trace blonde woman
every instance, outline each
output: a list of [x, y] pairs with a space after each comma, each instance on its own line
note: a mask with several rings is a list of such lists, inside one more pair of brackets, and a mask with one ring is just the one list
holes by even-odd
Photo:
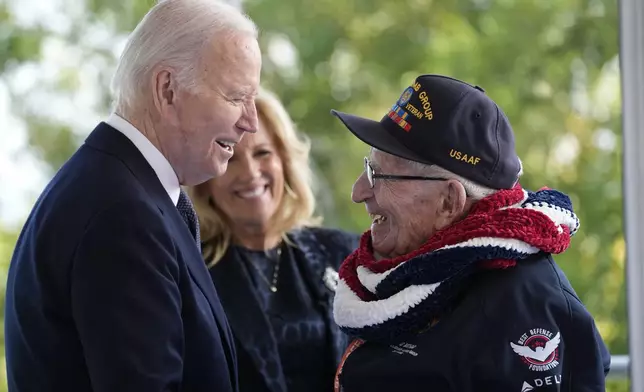
[[317, 227], [317, 221], [313, 216], [315, 200], [311, 188], [311, 173], [309, 165], [309, 144], [298, 136], [287, 113], [279, 101], [268, 92], [262, 90], [256, 100], [259, 122], [258, 133], [246, 135], [237, 146], [224, 175], [190, 190], [200, 221], [203, 254], [234, 333], [237, 349], [240, 392], [331, 391], [336, 367], [346, 345], [346, 339], [333, 322], [332, 305], [339, 264], [357, 247], [358, 236], [338, 230]]

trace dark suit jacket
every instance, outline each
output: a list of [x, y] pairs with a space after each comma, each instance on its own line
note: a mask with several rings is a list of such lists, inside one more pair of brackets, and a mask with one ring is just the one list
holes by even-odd
[[6, 296], [5, 330], [8, 385], [11, 392], [75, 391], [135, 392], [174, 391], [237, 391], [236, 357], [231, 333], [217, 294], [191, 233], [153, 170], [139, 151], [125, 136], [102, 122], [90, 135], [84, 144], [59, 171], [39, 198], [20, 235], [10, 267]]
[[[271, 326], [252, 290], [252, 281], [240, 260], [235, 259], [235, 252], [230, 251], [209, 271], [217, 288], [234, 334], [239, 360], [238, 366], [241, 391], [263, 392], [286, 392], [286, 386], [276, 341], [270, 332]], [[295, 259], [308, 282], [306, 282], [324, 315], [327, 321], [334, 359], [338, 363], [348, 343], [347, 338], [335, 324], [332, 311], [334, 292], [332, 283], [328, 282], [329, 274], [328, 267], [336, 271], [341, 263], [358, 245], [359, 236], [338, 230], [319, 228], [308, 228], [292, 232], [288, 235], [294, 246], [293, 251]]]

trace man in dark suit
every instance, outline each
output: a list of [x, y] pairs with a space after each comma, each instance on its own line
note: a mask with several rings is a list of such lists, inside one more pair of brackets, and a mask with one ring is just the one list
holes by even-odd
[[179, 185], [195, 185], [223, 173], [234, 147], [245, 132], [255, 132], [258, 123], [253, 99], [259, 84], [261, 61], [255, 24], [236, 10], [214, 0], [166, 0], [153, 7], [129, 38], [114, 78], [115, 112], [95, 128], [86, 141], [54, 177], [36, 203], [22, 231], [11, 262], [6, 295], [5, 332], [9, 391], [138, 391], [237, 391], [236, 357], [231, 332], [216, 291], [200, 255], [198, 223], [192, 205]]

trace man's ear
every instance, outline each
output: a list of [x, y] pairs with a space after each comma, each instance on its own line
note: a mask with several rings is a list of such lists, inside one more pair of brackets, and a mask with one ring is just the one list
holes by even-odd
[[173, 69], [167, 68], [158, 68], [152, 73], [151, 80], [153, 102], [160, 116], [167, 121], [171, 121], [175, 119], [176, 108], [175, 110], [177, 94], [176, 82]]
[[465, 189], [459, 181], [451, 179], [446, 181], [443, 190], [438, 207], [436, 222], [437, 229], [440, 230], [449, 226], [462, 217], [466, 207], [467, 197]]

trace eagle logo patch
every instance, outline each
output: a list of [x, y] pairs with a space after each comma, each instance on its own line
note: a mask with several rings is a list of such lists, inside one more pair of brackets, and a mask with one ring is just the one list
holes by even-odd
[[535, 371], [547, 371], [556, 368], [559, 364], [559, 347], [561, 340], [559, 331], [555, 334], [545, 329], [539, 328], [534, 328], [523, 334], [517, 342], [510, 342], [510, 346], [515, 353], [520, 356], [522, 361], [527, 364], [530, 370]]

